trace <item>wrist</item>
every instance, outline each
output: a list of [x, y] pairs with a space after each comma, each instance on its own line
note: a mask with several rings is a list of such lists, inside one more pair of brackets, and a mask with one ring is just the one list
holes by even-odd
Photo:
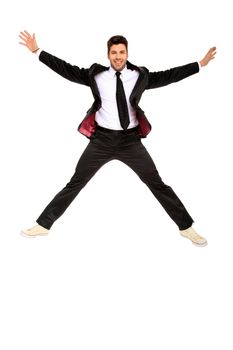
[[202, 59], [199, 63], [201, 67], [205, 66], [205, 63]]
[[40, 48], [35, 48], [37, 49], [32, 50], [32, 53], [36, 53]]

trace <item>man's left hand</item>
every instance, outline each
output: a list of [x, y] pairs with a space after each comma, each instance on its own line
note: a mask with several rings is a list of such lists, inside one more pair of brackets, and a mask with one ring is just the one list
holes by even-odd
[[211, 60], [215, 58], [216, 52], [216, 47], [211, 47], [213, 48], [210, 48], [206, 55], [204, 57], [200, 62], [201, 67], [206, 66], [210, 61]]

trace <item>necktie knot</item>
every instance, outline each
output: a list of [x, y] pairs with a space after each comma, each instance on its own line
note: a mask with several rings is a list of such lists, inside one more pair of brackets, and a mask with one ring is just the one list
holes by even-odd
[[116, 73], [117, 79], [121, 74], [121, 72], [117, 71]]

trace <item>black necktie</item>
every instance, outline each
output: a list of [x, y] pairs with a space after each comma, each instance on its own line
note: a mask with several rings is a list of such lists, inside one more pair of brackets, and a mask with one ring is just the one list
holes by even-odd
[[125, 130], [128, 128], [129, 124], [129, 115], [127, 103], [125, 94], [123, 84], [120, 78], [120, 75], [121, 73], [117, 71], [116, 74], [117, 79], [116, 88], [116, 97], [117, 105], [119, 116], [120, 122], [123, 129]]

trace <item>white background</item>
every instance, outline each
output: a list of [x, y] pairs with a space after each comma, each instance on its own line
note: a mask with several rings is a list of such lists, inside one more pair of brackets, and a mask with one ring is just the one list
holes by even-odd
[[[1, 46], [1, 128], [0, 132], [1, 152], [0, 313], [0, 349], [5, 350], [99, 349], [124, 350], [216, 349], [233, 350], [232, 330], [233, 301], [232, 268], [233, 264], [232, 187], [232, 33], [230, 1], [203, 1], [167, 0], [135, 2], [117, 1], [54, 1], [4, 0], [0, 4]], [[209, 240], [207, 248], [197, 248], [181, 237], [176, 227], [144, 184], [124, 164], [114, 161], [102, 168], [79, 195], [66, 212], [54, 225], [49, 236], [32, 239], [23, 238], [19, 234], [20, 230], [34, 225], [37, 217], [52, 198], [70, 179], [78, 159], [89, 141], [76, 130], [93, 100], [88, 88], [69, 82], [52, 72], [24, 47], [18, 44], [18, 33], [24, 29], [36, 33], [39, 46], [45, 50], [80, 67], [89, 67], [94, 61], [107, 65], [106, 43], [110, 36], [121, 33], [129, 40], [129, 60], [135, 64], [147, 66], [151, 71], [165, 69], [202, 59], [209, 47], [217, 45], [217, 58], [199, 73], [179, 83], [161, 89], [146, 91], [140, 103], [154, 128], [143, 142], [152, 156], [164, 181], [175, 190], [195, 220], [195, 229]]]

